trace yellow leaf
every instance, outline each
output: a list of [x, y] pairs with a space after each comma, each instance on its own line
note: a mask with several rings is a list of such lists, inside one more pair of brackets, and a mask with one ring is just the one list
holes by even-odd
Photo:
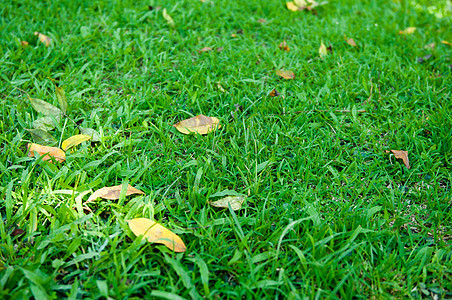
[[410, 35], [414, 33], [417, 29], [416, 27], [409, 27], [403, 30], [404, 31], [399, 31], [399, 34], [408, 35]]
[[289, 70], [278, 70], [277, 69], [276, 74], [286, 79], [294, 79], [295, 77], [295, 76], [294, 72], [293, 72]]
[[[410, 166], [408, 156], [408, 151], [398, 150], [390, 150], [394, 155], [397, 159], [402, 159], [404, 163], [405, 166], [409, 169], [410, 169]], [[387, 153], [390, 151], [386, 151]]]
[[[105, 187], [95, 191], [88, 199], [85, 203], [85, 204], [93, 201], [98, 198], [108, 199], [111, 200], [115, 200], [119, 199], [120, 193], [122, 188], [122, 184], [119, 185], [110, 187]], [[143, 194], [145, 193], [135, 188], [130, 185], [128, 185], [126, 192], [126, 196], [134, 194]]]
[[52, 158], [59, 162], [61, 162], [65, 161], [65, 154], [60, 148], [54, 147], [43, 146], [38, 144], [30, 143], [27, 146], [29, 153], [28, 151], [28, 156], [30, 157], [34, 157], [34, 152], [37, 152], [39, 155], [44, 156], [42, 160], [46, 161], [48, 160], [52, 161]]
[[156, 222], [152, 220], [144, 218], [137, 218], [130, 220], [126, 220], [132, 232], [137, 236], [141, 235], [145, 238], [152, 243], [159, 243], [164, 245], [175, 252], [186, 252], [186, 247], [181, 238], [163, 226]]
[[289, 10], [294, 11], [298, 11], [299, 9], [299, 7], [293, 2], [287, 2], [286, 5]]
[[21, 45], [25, 47], [29, 45], [30, 44], [26, 41], [21, 41], [21, 43], [20, 41]]
[[321, 58], [325, 57], [328, 53], [327, 49], [323, 42], [322, 41], [319, 49], [319, 53]]
[[309, 3], [304, 0], [294, 0], [293, 2], [298, 8], [305, 7], [308, 5], [308, 4]]
[[215, 207], [224, 208], [228, 208], [229, 204], [230, 204], [232, 210], [236, 211], [240, 209], [246, 197], [242, 196], [227, 196], [227, 197], [214, 201], [209, 202], [209, 204]]
[[449, 46], [452, 46], [452, 43], [451, 43], [447, 41], [443, 40], [442, 42], [441, 40], [441, 43]]
[[171, 27], [175, 27], [175, 23], [171, 16], [168, 14], [166, 8], [164, 8], [162, 13], [164, 18]]
[[50, 46], [52, 40], [51, 39], [51, 38], [43, 34], [38, 32], [34, 32], [34, 35], [38, 35], [39, 40], [46, 45], [46, 47]]
[[189, 134], [193, 132], [200, 134], [206, 134], [210, 132], [215, 131], [217, 127], [220, 128], [219, 121], [216, 117], [208, 117], [203, 115], [200, 115], [181, 121], [178, 123], [173, 125], [178, 131], [185, 134]]
[[63, 141], [61, 147], [64, 151], [66, 151], [71, 148], [78, 145], [83, 142], [91, 139], [91, 136], [87, 135], [79, 134], [80, 135], [75, 135]]

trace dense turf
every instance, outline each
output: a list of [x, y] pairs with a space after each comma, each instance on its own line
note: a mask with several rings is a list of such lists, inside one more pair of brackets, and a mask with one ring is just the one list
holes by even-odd
[[[0, 298], [13, 299], [69, 297], [73, 299], [109, 297], [114, 299], [152, 297], [219, 298], [390, 298], [452, 297], [452, 170], [452, 93], [451, 47], [440, 41], [452, 41], [450, 2], [420, 3], [409, 1], [332, 1], [313, 12], [288, 12], [284, 1], [77, 1], [54, 1], [46, 4], [30, 1], [3, 1], [0, 10], [0, 215]], [[49, 77], [65, 88], [69, 103], [68, 116], [81, 126], [98, 130], [103, 137], [100, 143], [87, 143], [68, 153], [66, 163], [53, 165], [27, 156], [26, 143], [33, 139], [27, 130], [39, 116], [32, 108], [25, 93], [57, 105], [54, 85]], [[137, 240], [124, 220], [139, 217], [153, 218], [182, 237], [188, 251], [176, 255], [165, 247]], [[90, 206], [94, 213], [85, 215], [75, 197], [57, 192], [68, 188], [82, 192], [127, 182], [144, 191], [147, 195], [98, 201]], [[222, 128], [205, 136], [179, 134], [171, 124], [198, 114], [219, 117]], [[209, 196], [226, 188], [248, 195], [242, 211], [221, 210], [208, 206]], [[77, 127], [65, 117], [51, 133], [58, 142], [78, 133]], [[409, 151], [411, 169], [384, 151], [393, 149]], [[283, 80], [274, 73], [280, 69], [290, 69], [297, 75], [294, 80]], [[36, 30], [50, 36], [54, 41], [48, 49], [33, 34]], [[322, 41], [333, 50], [321, 60], [318, 51]], [[171, 28], [161, 14], [165, 7], [177, 26]], [[397, 33], [410, 25], [419, 29], [408, 37]], [[277, 46], [285, 39], [291, 52], [280, 51]], [[358, 48], [346, 44], [344, 35], [355, 39]], [[282, 94], [278, 97], [267, 96], [274, 87]], [[417, 59], [428, 54], [434, 55], [421, 64]], [[436, 42], [434, 50], [423, 46]], [[207, 46], [214, 51], [197, 52]]]

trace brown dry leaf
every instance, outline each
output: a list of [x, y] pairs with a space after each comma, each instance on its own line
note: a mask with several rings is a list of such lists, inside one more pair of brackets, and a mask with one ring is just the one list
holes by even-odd
[[163, 226], [156, 222], [152, 220], [145, 218], [137, 218], [130, 220], [126, 220], [132, 232], [137, 236], [141, 235], [145, 238], [152, 243], [159, 243], [164, 245], [175, 252], [186, 252], [186, 247], [181, 238]]
[[410, 35], [414, 33], [417, 29], [416, 27], [409, 27], [403, 30], [404, 31], [399, 31], [399, 34], [404, 35]]
[[91, 139], [91, 137], [90, 135], [78, 134], [80, 135], [75, 135], [63, 141], [61, 145], [61, 148], [65, 151], [75, 146], [76, 146], [85, 141], [87, 141]]
[[173, 125], [178, 131], [185, 134], [189, 134], [193, 132], [200, 134], [206, 134], [210, 132], [214, 131], [222, 126], [219, 123], [219, 119], [215, 117], [209, 117], [202, 115], [197, 116], [183, 120]]
[[357, 47], [357, 45], [353, 38], [347, 38], [344, 34], [344, 37], [347, 43], [353, 47]]
[[289, 70], [278, 70], [277, 69], [276, 74], [286, 79], [294, 79], [295, 77], [295, 76], [294, 72], [293, 72]]
[[[397, 159], [402, 159], [405, 166], [409, 169], [410, 169], [410, 166], [408, 156], [408, 151], [398, 150], [390, 150], [390, 152], [392, 152]], [[385, 151], [388, 153], [389, 153], [389, 151]]]
[[39, 40], [46, 45], [46, 47], [50, 46], [52, 39], [50, 37], [38, 32], [34, 32], [34, 35], [38, 35]]
[[200, 50], [198, 50], [198, 54], [199, 53], [207, 52], [212, 50], [213, 49], [209, 47], [205, 47]]
[[269, 94], [270, 97], [276, 97], [280, 95], [280, 93], [275, 89], [273, 89]]
[[285, 40], [282, 40], [284, 41], [279, 44], [279, 49], [285, 51], [289, 52], [290, 50], [290, 49], [287, 44]]
[[[105, 187], [95, 191], [88, 199], [85, 203], [85, 204], [93, 201], [98, 198], [108, 199], [111, 200], [115, 200], [119, 199], [120, 193], [123, 185], [121, 183], [120, 185], [109, 187]], [[134, 194], [144, 194], [145, 193], [135, 188], [128, 184], [126, 192], [126, 196]]]
[[449, 46], [452, 46], [452, 43], [451, 43], [447, 41], [443, 40], [442, 42], [441, 40], [441, 43]]
[[220, 52], [224, 50], [224, 47], [217, 47], [216, 50], [216, 52]]
[[260, 23], [264, 23], [268, 22], [264, 19], [260, 18], [259, 20], [258, 18], [258, 22]]
[[34, 157], [34, 152], [38, 152], [37, 153], [42, 156], [45, 155], [42, 160], [46, 161], [54, 159], [59, 162], [61, 162], [65, 161], [65, 155], [64, 151], [59, 148], [55, 147], [51, 147], [39, 145], [40, 144], [29, 143], [27, 146], [29, 152], [28, 153], [28, 157]]
[[21, 45], [25, 47], [29, 45], [30, 44], [26, 41], [21, 41], [21, 43], [20, 41]]
[[230, 205], [232, 210], [236, 211], [240, 209], [241, 209], [243, 203], [246, 197], [242, 196], [228, 196], [223, 198], [216, 201], [210, 201], [209, 204], [215, 207], [224, 208], [228, 208], [229, 204]]

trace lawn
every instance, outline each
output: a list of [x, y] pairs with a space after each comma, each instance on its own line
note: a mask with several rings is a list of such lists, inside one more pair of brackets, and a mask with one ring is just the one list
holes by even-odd
[[[214, 0], [124, 1], [101, 0], [85, 1], [4, 1], [0, 7], [0, 299], [99, 299], [129, 299], [152, 298], [181, 299], [323, 299], [452, 298], [452, 26], [450, 1], [368, 0], [331, 0], [311, 10], [289, 11], [285, 1], [218, 1]], [[182, 238], [187, 251], [177, 253], [162, 244], [149, 242], [132, 232], [127, 221], [138, 217], [154, 220]], [[28, 156], [27, 144], [33, 142], [47, 146], [62, 147], [62, 141], [80, 133], [82, 127], [96, 130], [100, 141], [86, 141], [65, 152], [65, 161], [47, 160], [35, 153]], [[68, 105], [65, 116], [50, 119], [49, 139], [41, 142], [29, 132], [45, 114], [34, 109], [28, 97], [40, 99], [60, 108], [56, 88], [65, 92]], [[180, 133], [172, 124], [200, 114], [220, 119], [218, 129], [205, 135]], [[209, 204], [221, 192], [246, 195], [241, 210], [216, 208]], [[98, 199], [81, 206], [95, 190], [118, 185], [122, 188], [118, 199]], [[409, 165], [402, 161], [392, 150], [408, 151]], [[281, 70], [292, 70], [296, 78], [285, 79], [276, 73]], [[145, 194], [124, 195], [128, 183]], [[50, 37], [47, 46], [34, 32]]]

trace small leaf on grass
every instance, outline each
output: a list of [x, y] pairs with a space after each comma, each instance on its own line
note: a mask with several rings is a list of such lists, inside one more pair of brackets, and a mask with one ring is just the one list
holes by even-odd
[[227, 190], [220, 191], [222, 192], [217, 192], [209, 196], [210, 197], [217, 197], [234, 196], [244, 196], [244, 195], [237, 192], [233, 190], [225, 189]]
[[22, 41], [20, 42], [23, 47], [26, 47], [30, 44], [26, 41]]
[[441, 43], [449, 46], [452, 46], [452, 43], [444, 40], [442, 41], [441, 42]]
[[168, 14], [166, 8], [164, 8], [162, 12], [164, 18], [171, 27], [175, 27], [175, 23], [171, 16]]
[[416, 27], [407, 27], [407, 28], [401, 31], [399, 31], [399, 34], [404, 35], [410, 35], [414, 33], [417, 29]]
[[301, 10], [294, 2], [287, 2], [286, 5], [287, 8], [292, 11], [296, 11]]
[[35, 128], [37, 129], [26, 129], [31, 135], [33, 139], [34, 142], [38, 144], [48, 143], [52, 143], [56, 142], [55, 138], [49, 133], [47, 131], [40, 128]]
[[54, 129], [53, 122], [53, 118], [50, 116], [45, 116], [47, 117], [42, 117], [37, 119], [34, 121], [33, 122], [33, 127], [36, 129], [40, 129], [46, 131]]
[[276, 97], [280, 95], [280, 93], [275, 89], [273, 89], [269, 94], [270, 97]]
[[152, 220], [145, 218], [137, 218], [130, 220], [126, 220], [132, 232], [137, 236], [143, 235], [149, 242], [154, 243], [159, 243], [164, 245], [175, 252], [186, 252], [186, 247], [181, 238], [163, 226], [156, 222]]
[[178, 131], [185, 134], [189, 134], [193, 132], [200, 134], [206, 134], [210, 132], [214, 131], [218, 128], [220, 128], [219, 121], [216, 117], [209, 117], [202, 115], [197, 116], [183, 120], [173, 125]]
[[435, 43], [431, 43], [426, 45], [425, 44], [424, 48], [433, 50], [435, 48], [436, 44]]
[[419, 57], [418, 59], [418, 63], [422, 64], [423, 63], [430, 59], [430, 57], [431, 59], [433, 55], [431, 54], [429, 54], [422, 57]]
[[324, 43], [323, 42], [322, 40], [320, 47], [319, 48], [319, 53], [321, 58], [325, 57], [328, 53], [328, 51]]
[[264, 23], [268, 22], [264, 19], [260, 18], [259, 20], [258, 18], [258, 22], [263, 24]]
[[[86, 200], [85, 204], [93, 201], [98, 198], [108, 199], [111, 200], [115, 200], [119, 199], [119, 198], [121, 191], [123, 185], [121, 184], [116, 186], [106, 187], [97, 190], [92, 194], [91, 194], [87, 201]], [[144, 195], [145, 193], [133, 187], [129, 184], [126, 191], [126, 196], [134, 194], [142, 194]]]
[[65, 161], [65, 153], [60, 148], [54, 147], [43, 146], [38, 144], [30, 143], [27, 146], [29, 152], [28, 155], [30, 157], [34, 157], [34, 152], [37, 152], [40, 156], [45, 155], [42, 160], [46, 161], [48, 160], [52, 161], [52, 158], [59, 162], [61, 162]]
[[285, 40], [282, 40], [284, 41], [280, 43], [278, 47], [280, 48], [278, 49], [289, 52], [290, 50], [290, 49]]
[[385, 152], [388, 153], [392, 152], [397, 159], [402, 159], [405, 166], [409, 169], [410, 169], [410, 166], [408, 156], [408, 151], [398, 150], [390, 150]]
[[200, 53], [212, 51], [212, 48], [209, 47], [205, 47], [200, 50], [198, 50], [198, 53]]
[[228, 196], [226, 197], [216, 201], [210, 201], [209, 204], [215, 207], [224, 208], [228, 208], [229, 204], [230, 205], [232, 210], [236, 211], [240, 209], [241, 209], [243, 203], [246, 197], [242, 196]]
[[80, 130], [81, 134], [90, 136], [92, 142], [99, 142], [100, 140], [100, 134], [95, 130], [90, 128], [86, 128], [80, 127]]
[[63, 113], [66, 113], [68, 105], [66, 96], [64, 91], [62, 87], [56, 87], [56, 95], [59, 102], [60, 107]]
[[60, 118], [62, 114], [61, 110], [55, 106], [45, 101], [38, 99], [29, 97], [30, 102], [33, 108], [39, 113], [41, 113], [46, 116], [53, 116], [56, 118]]
[[278, 70], [277, 69], [276, 74], [284, 78], [285, 79], [294, 79], [295, 77], [295, 76], [294, 72], [293, 72], [289, 70]]
[[82, 134], [78, 134], [80, 135], [75, 135], [63, 141], [61, 147], [64, 151], [66, 151], [71, 148], [78, 145], [83, 142], [91, 139], [91, 136]]
[[353, 38], [347, 38], [344, 34], [345, 41], [350, 45], [353, 47], [357, 47], [357, 45]]
[[39, 40], [46, 45], [46, 47], [50, 46], [52, 39], [49, 37], [43, 34], [38, 32], [34, 32], [34, 35], [38, 35]]
[[21, 235], [25, 233], [25, 231], [19, 228], [16, 228], [11, 234], [11, 236], [16, 236]]

